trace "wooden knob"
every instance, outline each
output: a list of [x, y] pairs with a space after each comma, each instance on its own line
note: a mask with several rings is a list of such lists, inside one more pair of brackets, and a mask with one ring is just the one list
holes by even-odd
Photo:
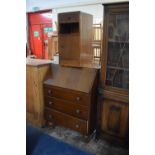
[[76, 109], [76, 113], [79, 114], [80, 112], [80, 110], [78, 109]]
[[76, 97], [76, 100], [79, 101], [80, 101], [80, 97]]
[[78, 128], [79, 128], [79, 125], [77, 123], [75, 127]]

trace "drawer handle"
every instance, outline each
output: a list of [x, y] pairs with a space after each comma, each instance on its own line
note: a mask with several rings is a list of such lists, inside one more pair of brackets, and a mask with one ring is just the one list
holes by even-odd
[[48, 93], [51, 94], [53, 92], [50, 90], [48, 90]]
[[79, 114], [80, 112], [80, 110], [78, 109], [76, 109], [76, 113]]
[[53, 126], [53, 123], [52, 122], [48, 122], [49, 126]]
[[64, 45], [60, 45], [61, 49], [64, 49]]
[[53, 102], [49, 101], [49, 105], [53, 105]]
[[48, 115], [49, 118], [52, 118], [52, 115]]
[[68, 20], [71, 20], [71, 17], [68, 17]]
[[80, 97], [76, 97], [76, 100], [79, 101], [80, 101], [81, 98]]
[[78, 128], [79, 128], [79, 125], [77, 123], [75, 127]]

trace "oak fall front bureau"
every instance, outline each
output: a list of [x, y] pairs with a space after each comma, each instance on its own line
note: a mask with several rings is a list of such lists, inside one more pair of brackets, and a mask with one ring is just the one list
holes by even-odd
[[94, 129], [95, 125], [96, 113], [96, 109], [97, 105], [96, 98], [97, 75], [97, 69], [84, 68], [80, 68], [60, 67], [62, 66], [52, 64], [52, 77], [45, 81], [44, 82], [44, 98], [45, 108], [44, 115], [47, 127], [48, 126], [53, 126], [58, 125], [66, 127], [77, 131], [85, 135], [90, 134]]

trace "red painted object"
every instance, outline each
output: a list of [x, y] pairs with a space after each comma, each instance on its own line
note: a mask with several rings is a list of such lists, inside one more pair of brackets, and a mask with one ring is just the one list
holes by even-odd
[[28, 13], [29, 32], [29, 42], [31, 53], [31, 54], [36, 55], [37, 58], [44, 59], [48, 59], [48, 51], [47, 47], [48, 43], [48, 36], [52, 31], [52, 11], [50, 10], [46, 11], [42, 11], [33, 13]]

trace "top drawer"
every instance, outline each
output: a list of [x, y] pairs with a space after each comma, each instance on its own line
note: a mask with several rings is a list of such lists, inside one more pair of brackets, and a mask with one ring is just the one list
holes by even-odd
[[59, 23], [68, 23], [79, 22], [79, 12], [75, 12], [73, 13], [62, 13], [58, 15], [58, 19], [59, 17], [58, 21], [59, 19]]
[[54, 97], [62, 99], [73, 102], [79, 104], [87, 106], [91, 105], [90, 104], [90, 96], [88, 94], [77, 92], [71, 90], [60, 88], [56, 88], [52, 87], [44, 86], [44, 95], [50, 97]]

